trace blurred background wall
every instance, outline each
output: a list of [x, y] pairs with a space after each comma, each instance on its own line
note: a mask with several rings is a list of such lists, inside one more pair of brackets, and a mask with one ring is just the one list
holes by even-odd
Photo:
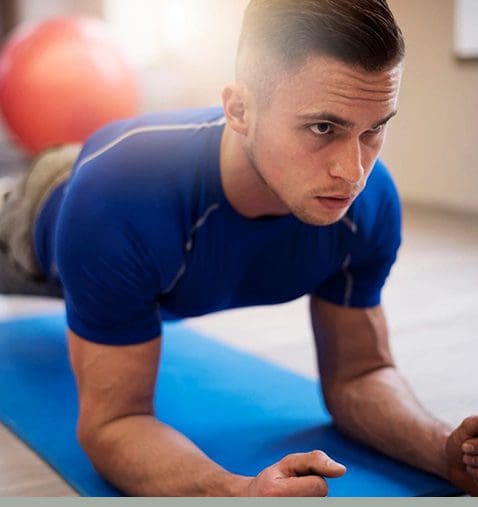
[[[407, 55], [400, 102], [400, 113], [392, 122], [383, 156], [392, 169], [403, 198], [408, 201], [454, 210], [478, 213], [478, 60], [459, 60], [454, 54], [454, 0], [389, 0], [389, 4], [403, 30], [407, 44]], [[478, 32], [478, 19], [475, 26]]]
[[35, 21], [43, 19], [50, 16], [65, 14], [69, 14], [73, 12], [101, 16], [103, 12], [102, 0], [16, 0], [18, 15], [22, 21]]
[[[404, 201], [478, 215], [478, 60], [459, 60], [454, 53], [454, 0], [388, 0], [401, 26], [407, 40], [407, 56], [398, 117], [393, 120], [382, 156], [392, 169]], [[242, 13], [248, 0], [17, 0], [1, 0], [3, 6], [10, 4], [9, 24], [14, 11], [20, 21], [41, 19], [52, 15], [74, 13], [102, 16], [110, 23], [117, 37], [139, 70], [143, 91], [143, 110], [219, 105], [222, 86], [233, 78], [234, 56]]]

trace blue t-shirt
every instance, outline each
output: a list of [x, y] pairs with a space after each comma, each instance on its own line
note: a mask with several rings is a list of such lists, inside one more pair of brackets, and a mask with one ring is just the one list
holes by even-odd
[[365, 189], [341, 221], [329, 226], [314, 226], [302, 223], [292, 215], [248, 220], [233, 209], [224, 195], [219, 168], [220, 142], [225, 123], [222, 108], [151, 114], [110, 124], [93, 135], [84, 146], [69, 181], [56, 189], [45, 203], [36, 223], [35, 246], [38, 258], [45, 273], [60, 280], [64, 289], [68, 324], [75, 333], [94, 342], [113, 344], [141, 343], [161, 334], [161, 313], [181, 317], [196, 316], [228, 308], [281, 303], [312, 293], [339, 305], [358, 307], [374, 306], [380, 303], [381, 290], [396, 256], [400, 242], [401, 216], [398, 196], [390, 175], [380, 161], [376, 163]]

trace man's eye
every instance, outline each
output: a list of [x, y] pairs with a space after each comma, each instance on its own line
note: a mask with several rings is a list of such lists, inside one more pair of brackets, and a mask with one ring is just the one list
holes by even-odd
[[310, 130], [314, 133], [318, 135], [326, 135], [332, 133], [332, 125], [328, 123], [320, 123], [310, 126]]
[[372, 133], [378, 133], [382, 131], [384, 129], [385, 125], [386, 124], [380, 124], [382, 125], [378, 125], [378, 126], [371, 129], [370, 130], [369, 132]]

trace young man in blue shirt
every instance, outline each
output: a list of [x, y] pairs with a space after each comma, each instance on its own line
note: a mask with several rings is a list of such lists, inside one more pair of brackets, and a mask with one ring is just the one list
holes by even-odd
[[388, 121], [396, 114], [404, 51], [403, 38], [384, 0], [252, 0], [246, 10], [237, 58], [237, 81], [223, 89], [223, 108], [152, 114], [108, 125], [91, 137], [82, 148], [66, 147], [41, 155], [24, 181], [6, 198], [0, 219], [0, 244], [3, 250], [2, 292], [63, 293], [66, 303], [70, 357], [77, 380], [80, 400], [79, 439], [99, 473], [126, 493], [143, 496], [326, 496], [326, 478], [343, 476], [345, 468], [319, 451], [288, 456], [252, 478], [234, 475], [215, 464], [185, 436], [155, 418], [152, 401], [161, 348], [161, 317], [186, 317], [234, 307], [279, 303], [310, 293], [310, 310], [317, 345], [324, 398], [339, 430], [395, 458], [441, 476], [472, 494], [478, 494], [478, 417], [469, 417], [455, 431], [425, 412], [393, 364], [380, 294], [400, 244], [400, 205], [393, 182], [378, 157]]

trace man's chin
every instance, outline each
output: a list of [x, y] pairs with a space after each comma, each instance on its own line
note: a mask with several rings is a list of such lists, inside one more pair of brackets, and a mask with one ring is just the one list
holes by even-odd
[[332, 225], [338, 222], [344, 218], [348, 211], [349, 207], [348, 207], [341, 210], [337, 210], [318, 213], [313, 213], [306, 210], [302, 209], [293, 210], [292, 213], [301, 221], [309, 225], [318, 226], [327, 226]]

